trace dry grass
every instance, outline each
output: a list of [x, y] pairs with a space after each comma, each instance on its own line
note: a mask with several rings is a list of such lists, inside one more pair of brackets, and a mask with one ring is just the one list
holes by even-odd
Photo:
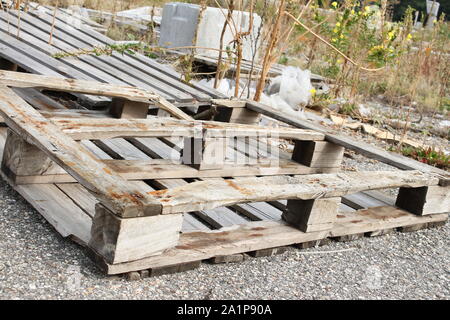
[[[286, 1], [286, 11], [294, 17], [304, 14], [299, 20], [307, 29], [298, 25], [290, 32], [294, 25], [294, 21], [285, 15], [279, 19], [279, 2], [271, 0], [208, 0], [206, 5], [227, 8], [232, 4], [235, 10], [254, 11], [262, 17], [265, 27], [259, 33], [261, 48], [260, 61], [253, 61], [257, 63], [264, 62], [264, 70], [268, 69], [273, 62], [280, 62], [310, 69], [314, 72], [336, 80], [336, 87], [323, 99], [345, 98], [349, 105], [356, 105], [372, 96], [382, 95], [394, 105], [402, 106], [406, 105], [415, 106], [418, 111], [447, 112], [450, 108], [449, 82], [450, 76], [450, 28], [448, 23], [441, 21], [431, 30], [416, 30], [412, 29], [413, 19], [413, 12], [409, 12], [404, 21], [394, 24], [389, 21], [388, 1], [381, 0], [381, 14], [377, 20], [372, 11], [366, 11], [366, 0], [360, 8], [355, 0], [347, 0], [333, 6], [331, 1], [320, 1], [326, 5], [318, 6], [319, 0], [296, 0]], [[39, 0], [43, 4], [65, 6], [76, 4], [99, 10], [114, 12], [141, 6], [162, 6], [167, 0]], [[136, 40], [148, 41], [141, 35], [136, 35], [135, 30], [111, 24], [108, 35], [117, 40], [132, 40], [134, 34]], [[264, 74], [254, 75], [262, 79], [260, 89], [264, 87], [265, 79]], [[336, 51], [317, 37], [317, 34], [336, 48]], [[239, 57], [239, 47], [232, 46], [231, 50]], [[381, 69], [376, 72], [369, 72], [365, 69]], [[370, 28], [374, 23], [378, 23], [378, 28]], [[199, 4], [200, 0], [188, 1]]]

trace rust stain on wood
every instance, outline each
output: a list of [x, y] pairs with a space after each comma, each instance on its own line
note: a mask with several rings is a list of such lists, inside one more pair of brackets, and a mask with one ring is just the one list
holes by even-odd
[[241, 193], [245, 195], [252, 195], [253, 193], [247, 189], [240, 187], [235, 183], [231, 180], [225, 180], [226, 183], [231, 187], [237, 190]]

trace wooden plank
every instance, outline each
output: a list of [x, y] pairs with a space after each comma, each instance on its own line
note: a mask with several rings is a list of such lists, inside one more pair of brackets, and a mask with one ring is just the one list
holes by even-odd
[[192, 167], [200, 171], [211, 170], [220, 170], [224, 168], [226, 158], [227, 138], [185, 138], [182, 153], [182, 163]]
[[233, 208], [253, 221], [280, 221], [281, 219], [282, 211], [274, 207], [267, 203], [263, 202], [259, 202], [257, 203], [241, 204], [233, 206]]
[[[120, 141], [111, 141], [106, 143], [105, 146], [107, 146], [109, 152], [114, 153], [116, 157], [121, 159], [126, 158], [130, 158], [142, 157], [139, 150], [135, 148], [131, 144], [126, 141], [121, 139], [116, 139]], [[70, 197], [81, 207], [86, 210], [86, 206], [94, 211], [90, 214], [94, 215], [95, 213], [94, 205], [91, 203], [84, 203], [86, 199], [78, 196], [79, 191], [73, 193], [72, 188], [81, 189], [82, 193], [88, 192], [83, 187], [78, 184], [59, 184], [58, 187], [63, 190]], [[210, 230], [210, 228], [199, 220], [194, 218], [192, 214], [186, 213], [183, 221], [182, 232], [189, 232], [203, 230]], [[119, 160], [112, 160], [112, 157], [90, 141], [82, 141], [81, 143], [94, 153], [98, 157], [104, 161], [114, 162]], [[143, 181], [135, 181], [133, 182], [141, 191], [150, 192], [155, 190]], [[153, 162], [155, 164], [162, 159], [146, 159], [145, 161]], [[120, 155], [117, 151], [121, 150]], [[130, 160], [122, 160], [126, 162]], [[66, 187], [68, 186], [74, 186], [72, 187]], [[77, 198], [81, 198], [81, 201]]]
[[259, 123], [261, 119], [261, 115], [254, 111], [244, 108], [236, 108], [222, 107], [220, 106], [216, 108], [216, 113], [214, 117], [215, 121], [246, 124], [251, 124], [255, 125]]
[[281, 223], [271, 222], [255, 222], [250, 225], [229, 228], [215, 232], [198, 232], [181, 234], [179, 243], [176, 248], [170, 249], [162, 255], [123, 264], [112, 265], [108, 264], [104, 265], [105, 271], [109, 274], [118, 274], [126, 272], [151, 268], [155, 268], [209, 259], [218, 256], [226, 256], [239, 253], [271, 248], [275, 246], [283, 246], [298, 242], [312, 241], [326, 237], [326, 232], [318, 232], [305, 234], [298, 230]]
[[60, 166], [73, 176], [111, 210], [121, 216], [127, 217], [160, 214], [161, 208], [152, 196], [142, 193], [93, 156], [90, 152], [71, 139], [64, 135], [58, 127], [42, 116], [38, 112], [19, 97], [10, 89], [0, 86], [0, 114], [11, 129], [28, 142], [35, 145]]
[[[84, 79], [88, 77], [82, 73], [70, 68], [70, 67], [63, 63], [42, 53], [33, 47], [27, 47], [27, 50], [18, 50], [17, 47], [21, 45], [20, 41], [13, 37], [5, 34], [0, 37], [0, 55], [11, 61], [15, 62], [17, 64], [23, 69], [29, 72], [50, 75], [58, 77], [71, 77], [75, 76], [80, 79]], [[92, 106], [103, 105], [108, 103], [109, 99], [99, 96], [88, 96], [75, 93], [74, 95], [84, 102]]]
[[91, 218], [85, 212], [60, 190], [53, 185], [21, 185], [13, 188], [46, 219], [56, 230], [62, 236], [71, 238], [81, 245], [86, 246], [90, 240]]
[[222, 106], [229, 108], [245, 108], [246, 106], [246, 101], [242, 100], [221, 99], [212, 99], [211, 101], [213, 105]]
[[114, 97], [126, 99], [131, 101], [153, 103], [180, 119], [191, 120], [192, 118], [160, 96], [152, 92], [134, 87], [100, 83], [91, 81], [74, 79], [54, 77], [7, 71], [0, 71], [0, 84], [8, 86], [24, 88], [44, 88], [58, 91], [71, 92]]
[[[117, 60], [107, 54], [99, 55], [79, 55], [78, 59], [89, 64], [88, 69], [90, 73], [97, 73], [101, 70], [118, 79], [121, 79], [133, 86], [148, 89], [169, 99], [175, 98], [181, 101], [190, 102], [193, 100], [192, 96], [182, 92], [173, 87], [168, 86], [148, 74], [144, 73], [130, 65]], [[50, 23], [46, 23], [30, 14], [25, 13], [21, 15], [20, 24], [21, 32], [27, 32], [33, 36], [36, 40], [44, 41], [43, 45], [49, 47], [48, 42], [44, 43], [52, 32], [52, 42], [51, 46], [59, 49], [59, 52], [71, 53], [86, 49], [87, 44], [74, 36], [72, 31], [76, 32], [76, 28], [69, 24], [60, 24], [56, 20], [54, 26]], [[9, 16], [17, 16], [17, 11], [10, 11]], [[19, 19], [13, 19], [14, 22]]]
[[270, 248], [317, 241], [325, 238], [329, 235], [340, 236], [350, 233], [362, 233], [386, 228], [390, 226], [399, 227], [425, 222], [447, 221], [448, 215], [444, 214], [431, 216], [416, 216], [400, 210], [403, 215], [399, 215], [398, 211], [391, 208], [375, 208], [370, 210], [372, 215], [376, 215], [376, 218], [372, 218], [365, 212], [359, 215], [355, 213], [346, 213], [348, 217], [339, 220], [331, 232], [327, 231], [304, 233], [282, 222], [255, 222], [249, 225], [229, 228], [219, 231], [190, 233], [181, 235], [179, 243], [175, 248], [169, 250], [162, 255], [122, 264], [112, 265], [103, 262], [102, 266], [108, 274], [119, 274], [127, 272], [178, 264], [209, 259], [218, 256], [230, 255]]
[[[205, 221], [215, 228], [227, 227], [238, 224], [249, 223], [246, 220], [229, 208], [218, 208], [211, 210], [202, 210], [192, 213], [197, 217], [203, 221]], [[160, 140], [153, 138], [145, 138], [143, 139], [136, 139], [140, 142], [135, 144], [137, 147], [148, 155], [154, 158], [163, 158], [175, 160], [180, 160], [180, 153], [174, 149], [172, 144], [171, 146]], [[188, 184], [188, 182], [182, 179], [159, 179], [152, 181], [152, 184], [162, 189], [172, 188]]]
[[182, 226], [183, 217], [182, 214], [167, 216], [158, 215], [158, 216], [139, 217], [131, 219], [123, 219], [118, 217], [99, 203], [96, 207], [96, 213], [92, 222], [91, 238], [89, 242], [89, 247], [105, 258], [107, 262], [113, 264], [141, 259], [147, 257], [160, 254], [165, 250], [177, 245]]
[[[181, 75], [172, 75], [169, 71], [169, 75], [160, 71], [161, 68], [171, 70], [167, 67], [163, 66], [149, 58], [139, 54], [142, 61], [135, 59], [128, 54], [121, 54], [117, 52], [113, 52], [110, 58], [115, 59], [110, 63], [115, 66], [114, 62], [123, 63], [129, 66], [129, 70], [131, 74], [136, 74], [136, 72], [143, 72], [147, 75], [142, 80], [149, 82], [147, 83], [155, 88], [157, 83], [159, 87], [168, 88], [173, 88], [180, 92], [187, 93], [199, 101], [210, 101], [210, 95], [204, 93], [200, 90], [186, 84], [181, 81]], [[68, 33], [79, 41], [83, 41], [83, 45], [78, 48], [95, 47], [101, 47], [108, 44], [115, 44], [113, 40], [83, 25], [78, 28], [68, 27], [66, 18], [62, 18], [57, 15], [55, 27], [64, 32]], [[53, 23], [53, 12], [42, 15], [31, 12], [31, 15], [43, 21], [50, 27]], [[69, 18], [73, 21], [73, 15]]]
[[84, 211], [92, 218], [94, 217], [95, 213], [95, 207], [98, 202], [98, 200], [82, 186], [77, 183], [65, 183], [63, 184], [56, 184], [56, 186], [70, 198]]
[[296, 141], [295, 146], [292, 157], [293, 160], [310, 167], [320, 167], [339, 168], [341, 165], [345, 149], [343, 147], [324, 141]]
[[69, 119], [67, 118], [76, 119], [96, 118], [99, 119], [110, 118], [110, 115], [103, 111], [90, 110], [80, 109], [59, 109], [61, 110], [45, 111], [39, 110], [40, 114], [49, 119]]
[[51, 112], [59, 110], [67, 110], [64, 106], [45, 95], [35, 89], [27, 88], [18, 89], [16, 88], [12, 90], [24, 100], [35, 108], [40, 110], [44, 110], [48, 112]]
[[449, 176], [448, 172], [419, 162], [401, 155], [386, 151], [374, 146], [337, 134], [331, 130], [324, 127], [299, 118], [295, 118], [281, 113], [277, 110], [263, 104], [252, 101], [248, 101], [246, 107], [250, 109], [261, 113], [267, 116], [286, 123], [298, 128], [308, 129], [323, 133], [327, 136], [324, 140], [337, 144], [361, 154], [369, 158], [375, 159], [382, 162], [404, 170], [419, 170], [425, 172], [433, 172], [442, 175], [442, 179]]
[[[199, 101], [208, 101], [210, 97], [221, 98], [225, 98], [227, 97], [218, 91], [212, 88], [206, 87], [194, 82], [190, 85], [184, 85], [181, 81], [182, 75], [166, 65], [160, 64], [153, 60], [137, 52], [133, 54], [126, 53], [122, 55], [118, 53], [113, 53], [113, 56], [118, 59], [122, 59], [128, 63], [139, 68], [155, 77], [191, 94]], [[82, 23], [79, 27], [70, 29], [71, 33], [91, 47], [109, 45], [115, 44], [115, 41], [98, 32], [96, 32]], [[53, 22], [53, 11], [49, 12], [47, 11], [45, 15], [41, 15], [32, 11], [31, 14], [51, 25]], [[56, 19], [58, 23], [56, 27], [66, 28], [66, 17], [61, 17], [58, 13]]]
[[321, 140], [325, 137], [321, 134], [308, 130], [284, 128], [270, 128], [255, 126], [206, 121], [195, 121], [179, 120], [171, 118], [157, 118], [153, 117], [148, 119], [76, 119], [70, 118], [66, 119], [60, 118], [53, 121], [56, 124], [69, 136], [77, 140], [91, 140], [108, 139], [122, 137], [195, 137], [202, 136], [202, 132], [205, 131], [203, 136], [208, 138], [235, 137], [268, 137], [304, 140]]
[[149, 103], [136, 102], [132, 101], [127, 101], [123, 99], [114, 98], [112, 102], [111, 106], [109, 110], [110, 114], [117, 118], [137, 119], [141, 118], [146, 119], [148, 114], [149, 108]]
[[[95, 63], [95, 59], [91, 56], [72, 57], [68, 57], [61, 59], [54, 58], [55, 55], [64, 52], [72, 52], [78, 49], [74, 46], [72, 42], [56, 37], [52, 37], [52, 44], [48, 44], [49, 36], [49, 32], [45, 32], [40, 29], [30, 25], [26, 18], [30, 15], [26, 15], [24, 20], [21, 16], [19, 37], [13, 45], [13, 49], [23, 51], [26, 55], [28, 50], [36, 50], [40, 53], [37, 57], [40, 62], [44, 63], [58, 72], [62, 70], [66, 70], [66, 75], [73, 78], [113, 83], [120, 85], [137, 85], [134, 81], [127, 82], [113, 75], [118, 72], [105, 72], [97, 68], [98, 64], [102, 65], [102, 62]], [[0, 12], [0, 32], [4, 32], [9, 28], [13, 34], [17, 34], [19, 21], [15, 18], [8, 24], [7, 18], [12, 17], [4, 12]], [[58, 65], [65, 66], [65, 69], [61, 67], [57, 67]], [[54, 60], [57, 64], [51, 64]], [[50, 75], [52, 74], [42, 73], [44, 75]], [[34, 59], [34, 55], [29, 56]]]
[[249, 202], [271, 201], [285, 199], [307, 200], [321, 198], [337, 197], [362, 191], [388, 188], [403, 187], [415, 188], [423, 186], [438, 185], [439, 179], [430, 174], [425, 174], [418, 171], [396, 172], [388, 171], [386, 172], [350, 172], [334, 174], [321, 174], [290, 177], [286, 176], [264, 177], [258, 178], [242, 178], [231, 180], [221, 180], [194, 182], [189, 185], [168, 190], [157, 191], [151, 194], [160, 201], [163, 207], [163, 214], [194, 211]]
[[385, 206], [390, 204], [377, 199], [372, 197], [368, 195], [363, 192], [343, 196], [342, 198], [342, 202], [346, 205], [358, 210], [361, 209], [365, 209], [373, 207]]
[[340, 213], [330, 234], [331, 237], [349, 236], [353, 234], [362, 234], [370, 232], [420, 224], [424, 224], [441, 221], [446, 221], [448, 218], [448, 214], [440, 214], [424, 216], [417, 216], [406, 211], [388, 206], [380, 207], [359, 210], [354, 212]]
[[427, 187], [423, 187], [411, 189], [400, 188], [396, 203], [396, 206], [415, 214], [421, 215], [425, 215], [450, 212], [450, 187], [434, 186]]
[[283, 219], [291, 225], [296, 227], [305, 232], [331, 230], [337, 218], [338, 211], [341, 198], [338, 197], [334, 198], [313, 200], [288, 200], [287, 210], [283, 214]]

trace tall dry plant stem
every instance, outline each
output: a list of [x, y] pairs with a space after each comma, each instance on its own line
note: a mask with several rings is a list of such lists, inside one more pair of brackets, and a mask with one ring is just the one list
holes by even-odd
[[235, 39], [237, 47], [237, 62], [236, 66], [235, 85], [235, 92], [234, 96], [237, 97], [239, 96], [239, 92], [241, 71], [241, 67], [243, 51], [242, 46], [244, 37], [250, 35], [253, 29], [253, 12], [254, 0], [252, 0], [250, 4], [250, 10], [249, 15], [250, 13], [249, 27], [247, 31], [245, 32], [238, 32]]
[[58, 0], [55, 5], [54, 12], [53, 11], [53, 16], [51, 28], [49, 39], [49, 44], [52, 45], [53, 35], [55, 27], [56, 17], [57, 11], [59, 4], [59, 0]]
[[221, 34], [220, 39], [219, 50], [218, 62], [217, 67], [217, 71], [214, 82], [214, 88], [218, 88], [219, 83], [222, 79], [223, 75], [222, 66], [224, 38], [225, 34], [227, 28], [230, 23], [234, 9], [234, 0], [230, 0], [229, 4], [228, 5], [228, 11]]
[[285, 11], [286, 5], [286, 0], [280, 0], [280, 3], [276, 18], [275, 23], [270, 35], [269, 42], [268, 46], [265, 53], [263, 61], [261, 75], [258, 81], [256, 88], [256, 92], [254, 98], [255, 101], [260, 101], [262, 93], [264, 89], [266, 81], [271, 65], [273, 58], [273, 52], [277, 45], [279, 39], [282, 20]]

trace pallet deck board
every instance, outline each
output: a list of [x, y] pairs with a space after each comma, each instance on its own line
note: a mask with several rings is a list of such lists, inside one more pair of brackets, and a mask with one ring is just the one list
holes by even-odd
[[281, 222], [255, 222], [250, 225], [238, 226], [210, 232], [195, 232], [183, 234], [177, 247], [166, 251], [163, 255], [126, 263], [114, 265], [103, 263], [104, 270], [109, 274], [118, 274], [133, 271], [204, 260], [219, 256], [230, 255], [269, 248], [286, 246], [324, 239], [330, 236], [338, 236], [345, 232], [358, 233], [377, 230], [377, 228], [385, 229], [382, 217], [389, 220], [389, 226], [398, 227], [423, 223], [430, 223], [448, 220], [448, 214], [442, 214], [431, 217], [416, 216], [403, 211], [404, 216], [400, 219], [393, 217], [399, 212], [392, 212], [392, 207], [387, 210], [381, 212], [379, 222], [375, 222], [371, 218], [368, 222], [365, 215], [358, 216], [359, 222], [341, 223], [329, 233], [325, 231], [304, 233]]
[[82, 55], [78, 58], [70, 58], [56, 59], [51, 55], [61, 52], [69, 53], [107, 44], [114, 44], [112, 40], [81, 24], [80, 29], [67, 24], [67, 19], [58, 15], [53, 32], [53, 44], [49, 46], [48, 41], [53, 19], [52, 14], [39, 12], [31, 10], [27, 13], [22, 12], [20, 16], [21, 20], [21, 29], [18, 39], [8, 35], [8, 20], [10, 29], [15, 29], [18, 24], [18, 13], [11, 9], [9, 12], [0, 12], [0, 33], [5, 40], [4, 46], [0, 48], [0, 56], [19, 64], [23, 69], [43, 75], [61, 75], [67, 77], [113, 83], [135, 85], [158, 93], [168, 100], [180, 103], [191, 103], [196, 102], [209, 104], [212, 96], [203, 89], [199, 90], [194, 86], [183, 83], [180, 77], [161, 72], [163, 68], [149, 58], [140, 55], [138, 60], [131, 56], [114, 53], [110, 56]]
[[[427, 172], [341, 173], [312, 174], [303, 166], [297, 166], [301, 173], [286, 171], [275, 176], [259, 177], [263, 172], [244, 167], [225, 169], [214, 174], [201, 173], [181, 164], [180, 159], [183, 138], [194, 132], [182, 128], [178, 133], [181, 137], [172, 136], [182, 123], [192, 125], [192, 118], [170, 105], [165, 98], [182, 103], [210, 103], [210, 97], [214, 97], [214, 90], [195, 85], [191, 87], [179, 81], [179, 74], [141, 55], [120, 55], [115, 53], [107, 57], [83, 57], [78, 60], [67, 58], [56, 60], [50, 56], [57, 50], [70, 51], [82, 46], [113, 44], [111, 40], [86, 28], [67, 28], [63, 15], [57, 15], [55, 45], [42, 48], [52, 20], [49, 11], [42, 14], [34, 12], [24, 15], [23, 40], [7, 35], [0, 40], [0, 56], [8, 56], [19, 61], [25, 70], [46, 75], [47, 83], [37, 76], [34, 81], [19, 83], [16, 79], [2, 79], [9, 85], [17, 85], [23, 89], [0, 88], [4, 98], [0, 101], [4, 123], [28, 141], [38, 146], [76, 179], [42, 181], [38, 184], [17, 184], [12, 186], [51, 223], [59, 233], [95, 250], [91, 242], [91, 224], [101, 201], [114, 214], [121, 213], [121, 204], [117, 207], [102, 196], [106, 192], [94, 190], [87, 176], [80, 169], [90, 172], [102, 168], [112, 169], [112, 179], [106, 178], [107, 185], [127, 190], [140, 192], [139, 201], [143, 202], [122, 217], [127, 218], [149, 214], [145, 209], [157, 207], [160, 213], [175, 214], [174, 221], [181, 223], [180, 212], [184, 214], [183, 225], [173, 229], [177, 236], [182, 232], [178, 245], [156, 256], [115, 264], [102, 263], [108, 274], [149, 270], [152, 275], [169, 270], [179, 271], [199, 265], [200, 261], [252, 252], [275, 252], [273, 248], [304, 243], [316, 243], [328, 238], [353, 238], [366, 234], [380, 234], [397, 228], [414, 229], [416, 225], [431, 226], [445, 222], [448, 217], [447, 213], [417, 216], [394, 207], [390, 197], [369, 190], [382, 188], [405, 187], [413, 188], [438, 185], [441, 171], [415, 164], [408, 167]], [[50, 101], [36, 89], [41, 87], [106, 101], [114, 96], [156, 104], [160, 107], [185, 120], [149, 117], [145, 120], [127, 120], [113, 119], [104, 112], [70, 111]], [[286, 208], [286, 199], [318, 199], [337, 195], [343, 197], [337, 221], [330, 230], [304, 233], [284, 222], [281, 218]], [[289, 166], [292, 154], [277, 149], [259, 150], [258, 144], [267, 140], [258, 136], [267, 128], [253, 128], [232, 124], [220, 124], [209, 122], [196, 122], [222, 137], [227, 129], [237, 131], [237, 138], [227, 150], [228, 159], [239, 159], [261, 169], [264, 165], [260, 158], [277, 159]], [[311, 130], [285, 129], [271, 129], [281, 138], [307, 140], [332, 141], [373, 155], [373, 149], [358, 146], [323, 129], [280, 115], [286, 123]], [[61, 75], [72, 78], [75, 73], [83, 80], [98, 80], [104, 76], [100, 84], [73, 80], [61, 79]], [[246, 102], [246, 108], [272, 115], [271, 110]], [[80, 170], [70, 169], [64, 157], [69, 155], [77, 162]], [[5, 33], [5, 16], [3, 12], [0, 16], [0, 35]], [[153, 175], [152, 170], [167, 165], [163, 175]], [[174, 123], [165, 130], [155, 128], [157, 121], [163, 124]], [[63, 155], [54, 154], [62, 143], [71, 148], [63, 150]], [[88, 153], [94, 162], [78, 157]], [[22, 105], [19, 109], [7, 109], [16, 104]], [[246, 178], [241, 178], [238, 171], [245, 171]], [[96, 178], [103, 179], [108, 176], [102, 173]], [[4, 145], [4, 137], [0, 138], [1, 150]], [[106, 130], [101, 126], [111, 126], [111, 130]], [[35, 111], [27, 102], [42, 112]], [[50, 134], [44, 140], [42, 133]], [[119, 220], [128, 224], [130, 219]], [[174, 159], [174, 163], [163, 162]]]

